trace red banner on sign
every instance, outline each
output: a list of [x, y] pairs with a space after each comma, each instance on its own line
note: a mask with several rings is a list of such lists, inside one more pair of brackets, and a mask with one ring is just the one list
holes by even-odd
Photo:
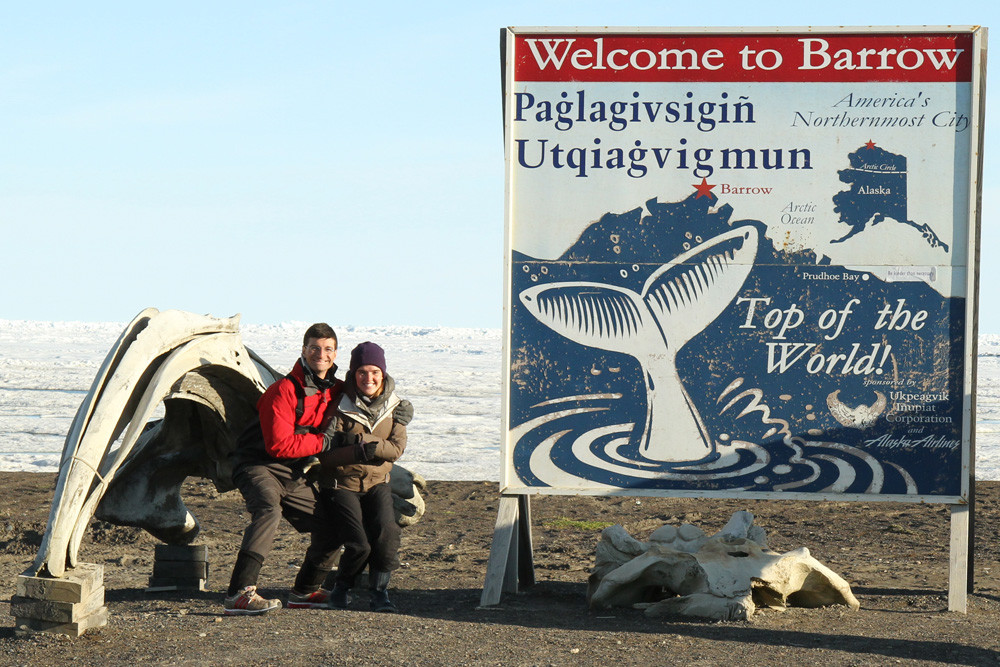
[[679, 34], [619, 35], [518, 33], [515, 43], [515, 77], [517, 81], [728, 82], [871, 82], [960, 82], [972, 80], [972, 34], [900, 34], [870, 33], [774, 35], [746, 34], [718, 35]]

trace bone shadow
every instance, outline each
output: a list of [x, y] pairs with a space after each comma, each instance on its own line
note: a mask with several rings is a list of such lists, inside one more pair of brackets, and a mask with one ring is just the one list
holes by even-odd
[[865, 596], [933, 596], [944, 595], [948, 592], [938, 589], [923, 589], [883, 588], [852, 586], [852, 590], [856, 595]]
[[[541, 582], [515, 595], [506, 594], [498, 607], [478, 608], [480, 589], [435, 590], [403, 589], [393, 590], [393, 600], [399, 608], [401, 615], [456, 622], [474, 622], [542, 629], [560, 628], [577, 631], [675, 634], [687, 638], [770, 646], [828, 650], [868, 656], [963, 665], [995, 664], [1000, 658], [1000, 651], [945, 641], [896, 639], [877, 636], [808, 632], [764, 628], [737, 621], [722, 623], [677, 617], [653, 619], [644, 616], [641, 611], [624, 608], [588, 610], [584, 584], [563, 582]], [[579, 611], [573, 624], [560, 623], [560, 613], [553, 613], [552, 604]], [[423, 603], [436, 597], [440, 599], [430, 606]], [[949, 613], [923, 610], [919, 613]], [[363, 602], [358, 610], [367, 609]]]

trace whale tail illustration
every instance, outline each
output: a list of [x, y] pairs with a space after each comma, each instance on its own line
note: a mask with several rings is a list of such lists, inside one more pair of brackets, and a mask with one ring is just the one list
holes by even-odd
[[639, 438], [639, 452], [646, 459], [667, 462], [683, 462], [700, 460], [712, 452], [712, 440], [695, 405], [681, 382], [675, 363], [677, 353], [688, 341], [711, 324], [733, 300], [752, 269], [758, 246], [757, 230], [746, 225], [707, 240], [658, 268], [646, 281], [641, 294], [622, 287], [590, 282], [563, 282], [534, 286], [521, 292], [518, 298], [536, 319], [573, 342], [592, 347], [631, 355], [637, 359], [643, 371], [646, 389], [646, 415]]

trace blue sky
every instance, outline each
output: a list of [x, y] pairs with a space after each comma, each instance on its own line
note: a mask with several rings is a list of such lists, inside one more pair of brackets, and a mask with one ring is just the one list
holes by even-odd
[[[657, 2], [352, 3], [330, 2], [98, 2], [9, 3], [0, 13], [0, 220], [4, 265], [0, 319], [126, 321], [144, 307], [175, 308], [224, 316], [242, 312], [246, 323], [328, 320], [333, 325], [501, 326], [503, 280], [503, 161], [498, 30], [506, 25], [612, 25], [681, 26], [996, 25], [996, 3], [866, 2], [813, 3]], [[987, 128], [984, 173], [981, 282], [987, 289], [1000, 281], [996, 217], [1000, 151]], [[1000, 333], [996, 295], [982, 295], [979, 331]], [[991, 75], [986, 126], [996, 116]]]

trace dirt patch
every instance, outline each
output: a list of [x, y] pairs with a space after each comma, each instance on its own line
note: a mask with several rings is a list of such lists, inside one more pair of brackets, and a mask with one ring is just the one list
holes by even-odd
[[[531, 503], [537, 584], [490, 610], [478, 609], [499, 498], [495, 482], [431, 482], [426, 495], [428, 513], [418, 525], [404, 529], [400, 569], [393, 577], [392, 598], [401, 611], [395, 615], [371, 614], [363, 597], [349, 611], [281, 610], [256, 618], [222, 617], [222, 599], [246, 517], [239, 493], [218, 494], [209, 482], [189, 480], [184, 497], [203, 528], [197, 543], [208, 545], [210, 564], [209, 592], [188, 594], [145, 594], [156, 540], [148, 534], [95, 521], [80, 550], [80, 561], [104, 563], [109, 624], [78, 639], [17, 634], [6, 602], [14, 592], [14, 577], [28, 566], [35, 555], [50, 507], [54, 475], [0, 472], [0, 578], [9, 591], [0, 603], [0, 663], [14, 665], [198, 664], [491, 665], [667, 664], [704, 665], [751, 663], [837, 665], [934, 664], [984, 665], [1000, 662], [1000, 482], [977, 485], [976, 532], [976, 583], [967, 614], [947, 613], [949, 509], [938, 505], [634, 498], [533, 497]], [[585, 585], [602, 525], [619, 523], [640, 539], [662, 524], [694, 523], [712, 533], [740, 508], [754, 513], [776, 551], [803, 547], [850, 582], [863, 607], [855, 613], [841, 607], [760, 612], [749, 621], [717, 623], [672, 619], [649, 619], [632, 609], [588, 610]], [[286, 526], [261, 574], [263, 593], [285, 599], [307, 541]]]

